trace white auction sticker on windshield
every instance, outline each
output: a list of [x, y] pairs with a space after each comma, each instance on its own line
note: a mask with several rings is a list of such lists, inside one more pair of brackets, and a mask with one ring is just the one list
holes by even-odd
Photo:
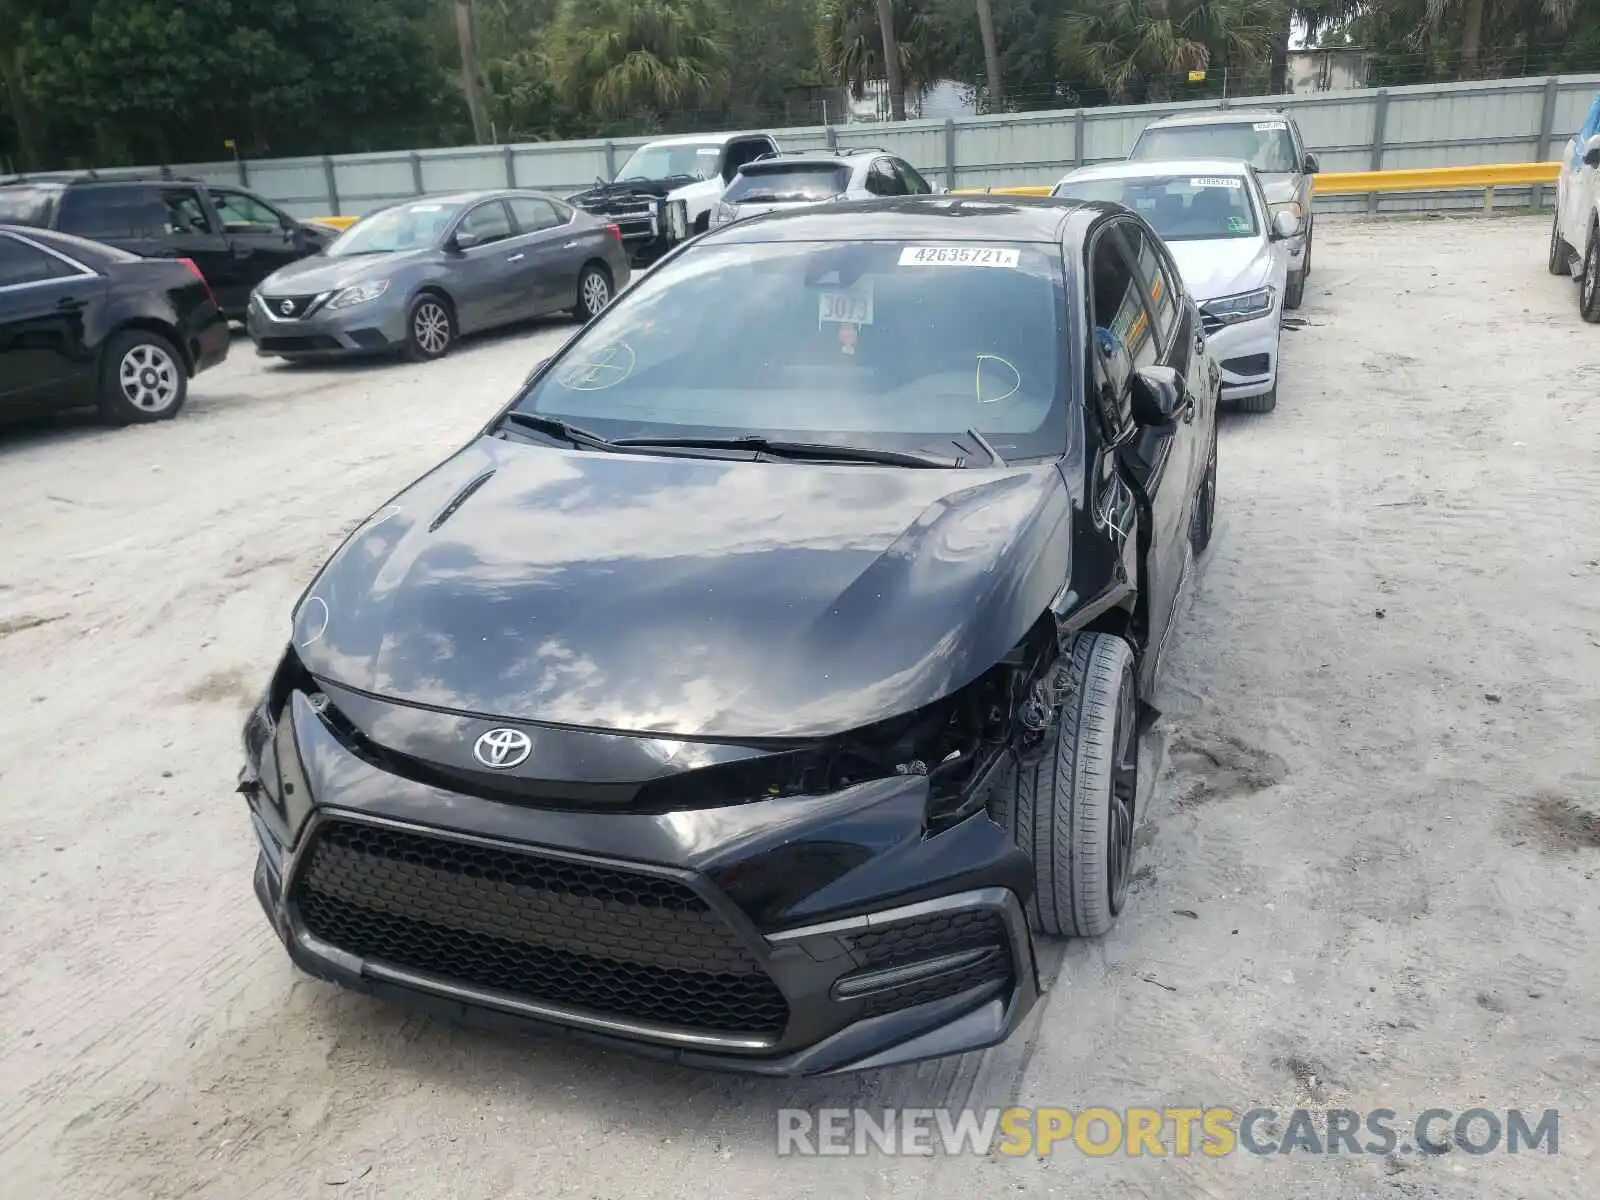
[[1254, 131], [1258, 132], [1286, 130], [1287, 126], [1285, 121], [1266, 121], [1264, 122], [1258, 122], [1253, 125]]
[[819, 329], [826, 323], [849, 324], [859, 326], [869, 326], [873, 324], [873, 293], [870, 286], [859, 286], [850, 290], [822, 292], [819, 298]]
[[1197, 188], [1215, 188], [1238, 189], [1242, 187], [1242, 181], [1234, 177], [1196, 177], [1190, 179], [1190, 186]]
[[1020, 262], [1020, 252], [1015, 249], [967, 246], [925, 246], [921, 247], [908, 247], [902, 250], [899, 260], [899, 266], [971, 266], [1017, 268]]

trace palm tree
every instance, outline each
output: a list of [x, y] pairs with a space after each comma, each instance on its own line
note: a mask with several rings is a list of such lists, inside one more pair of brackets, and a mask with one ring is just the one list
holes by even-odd
[[891, 119], [898, 121], [905, 120], [905, 90], [894, 26], [893, 0], [876, 0], [876, 10], [882, 45], [882, 60], [885, 66], [886, 82], [891, 108]]
[[1082, 8], [1063, 17], [1057, 27], [1057, 58], [1063, 66], [1107, 90], [1116, 103], [1166, 90], [1166, 81], [1189, 71], [1209, 68], [1215, 61], [1248, 65], [1268, 51], [1282, 24], [1280, 0], [1087, 0]]
[[983, 48], [988, 96], [988, 111], [993, 112], [1004, 111], [1004, 91], [999, 53], [995, 33], [991, 0], [975, 0]]
[[[903, 120], [905, 109], [904, 97], [907, 90], [919, 92], [939, 80], [945, 57], [935, 27], [910, 0], [892, 0], [891, 37], [884, 38], [881, 11], [886, 0], [821, 0], [820, 17], [814, 33], [819, 61], [825, 75], [860, 99], [866, 94], [868, 83], [887, 80], [892, 115]], [[894, 47], [894, 70], [899, 86], [885, 67], [884, 45]]]
[[727, 85], [726, 49], [718, 31], [720, 10], [714, 0], [564, 0], [548, 33], [550, 63], [563, 97], [572, 105], [605, 114], [666, 111], [719, 100]]
[[491, 138], [489, 122], [483, 99], [478, 67], [475, 20], [473, 0], [453, 0], [454, 20], [460, 52], [463, 87], [473, 127], [474, 139], [477, 144], [486, 144]]

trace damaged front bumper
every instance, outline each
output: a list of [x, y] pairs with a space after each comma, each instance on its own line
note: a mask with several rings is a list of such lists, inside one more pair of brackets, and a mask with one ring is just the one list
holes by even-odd
[[[241, 780], [260, 847], [255, 893], [294, 962], [308, 973], [350, 988], [476, 1024], [523, 1027], [685, 1064], [774, 1075], [811, 1075], [871, 1068], [980, 1049], [1006, 1039], [1037, 1000], [1038, 980], [1023, 905], [1033, 885], [1030, 862], [983, 811], [930, 833], [926, 777], [873, 780], [829, 794], [660, 812], [598, 811], [487, 797], [386, 769], [385, 752], [331, 721], [325, 699], [294, 690], [275, 724], [259, 710], [246, 734], [248, 764]], [[442, 713], [418, 719], [458, 724], [465, 738], [489, 723]]]

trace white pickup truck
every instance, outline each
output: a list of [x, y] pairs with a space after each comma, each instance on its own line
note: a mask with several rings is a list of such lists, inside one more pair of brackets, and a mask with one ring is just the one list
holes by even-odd
[[768, 133], [686, 135], [655, 140], [638, 147], [617, 172], [616, 179], [569, 197], [572, 203], [586, 211], [609, 219], [618, 226], [634, 263], [654, 261], [679, 242], [708, 228], [712, 212], [729, 184], [742, 165], [779, 152], [777, 141]]

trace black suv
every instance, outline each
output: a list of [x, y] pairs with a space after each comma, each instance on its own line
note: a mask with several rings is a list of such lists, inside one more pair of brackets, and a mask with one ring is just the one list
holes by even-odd
[[180, 177], [103, 176], [89, 175], [35, 175], [0, 182], [0, 222], [50, 229], [95, 240], [149, 258], [187, 258], [199, 266], [227, 317], [243, 320], [252, 289], [275, 271], [293, 261], [321, 252], [338, 233], [300, 222], [251, 192]]

